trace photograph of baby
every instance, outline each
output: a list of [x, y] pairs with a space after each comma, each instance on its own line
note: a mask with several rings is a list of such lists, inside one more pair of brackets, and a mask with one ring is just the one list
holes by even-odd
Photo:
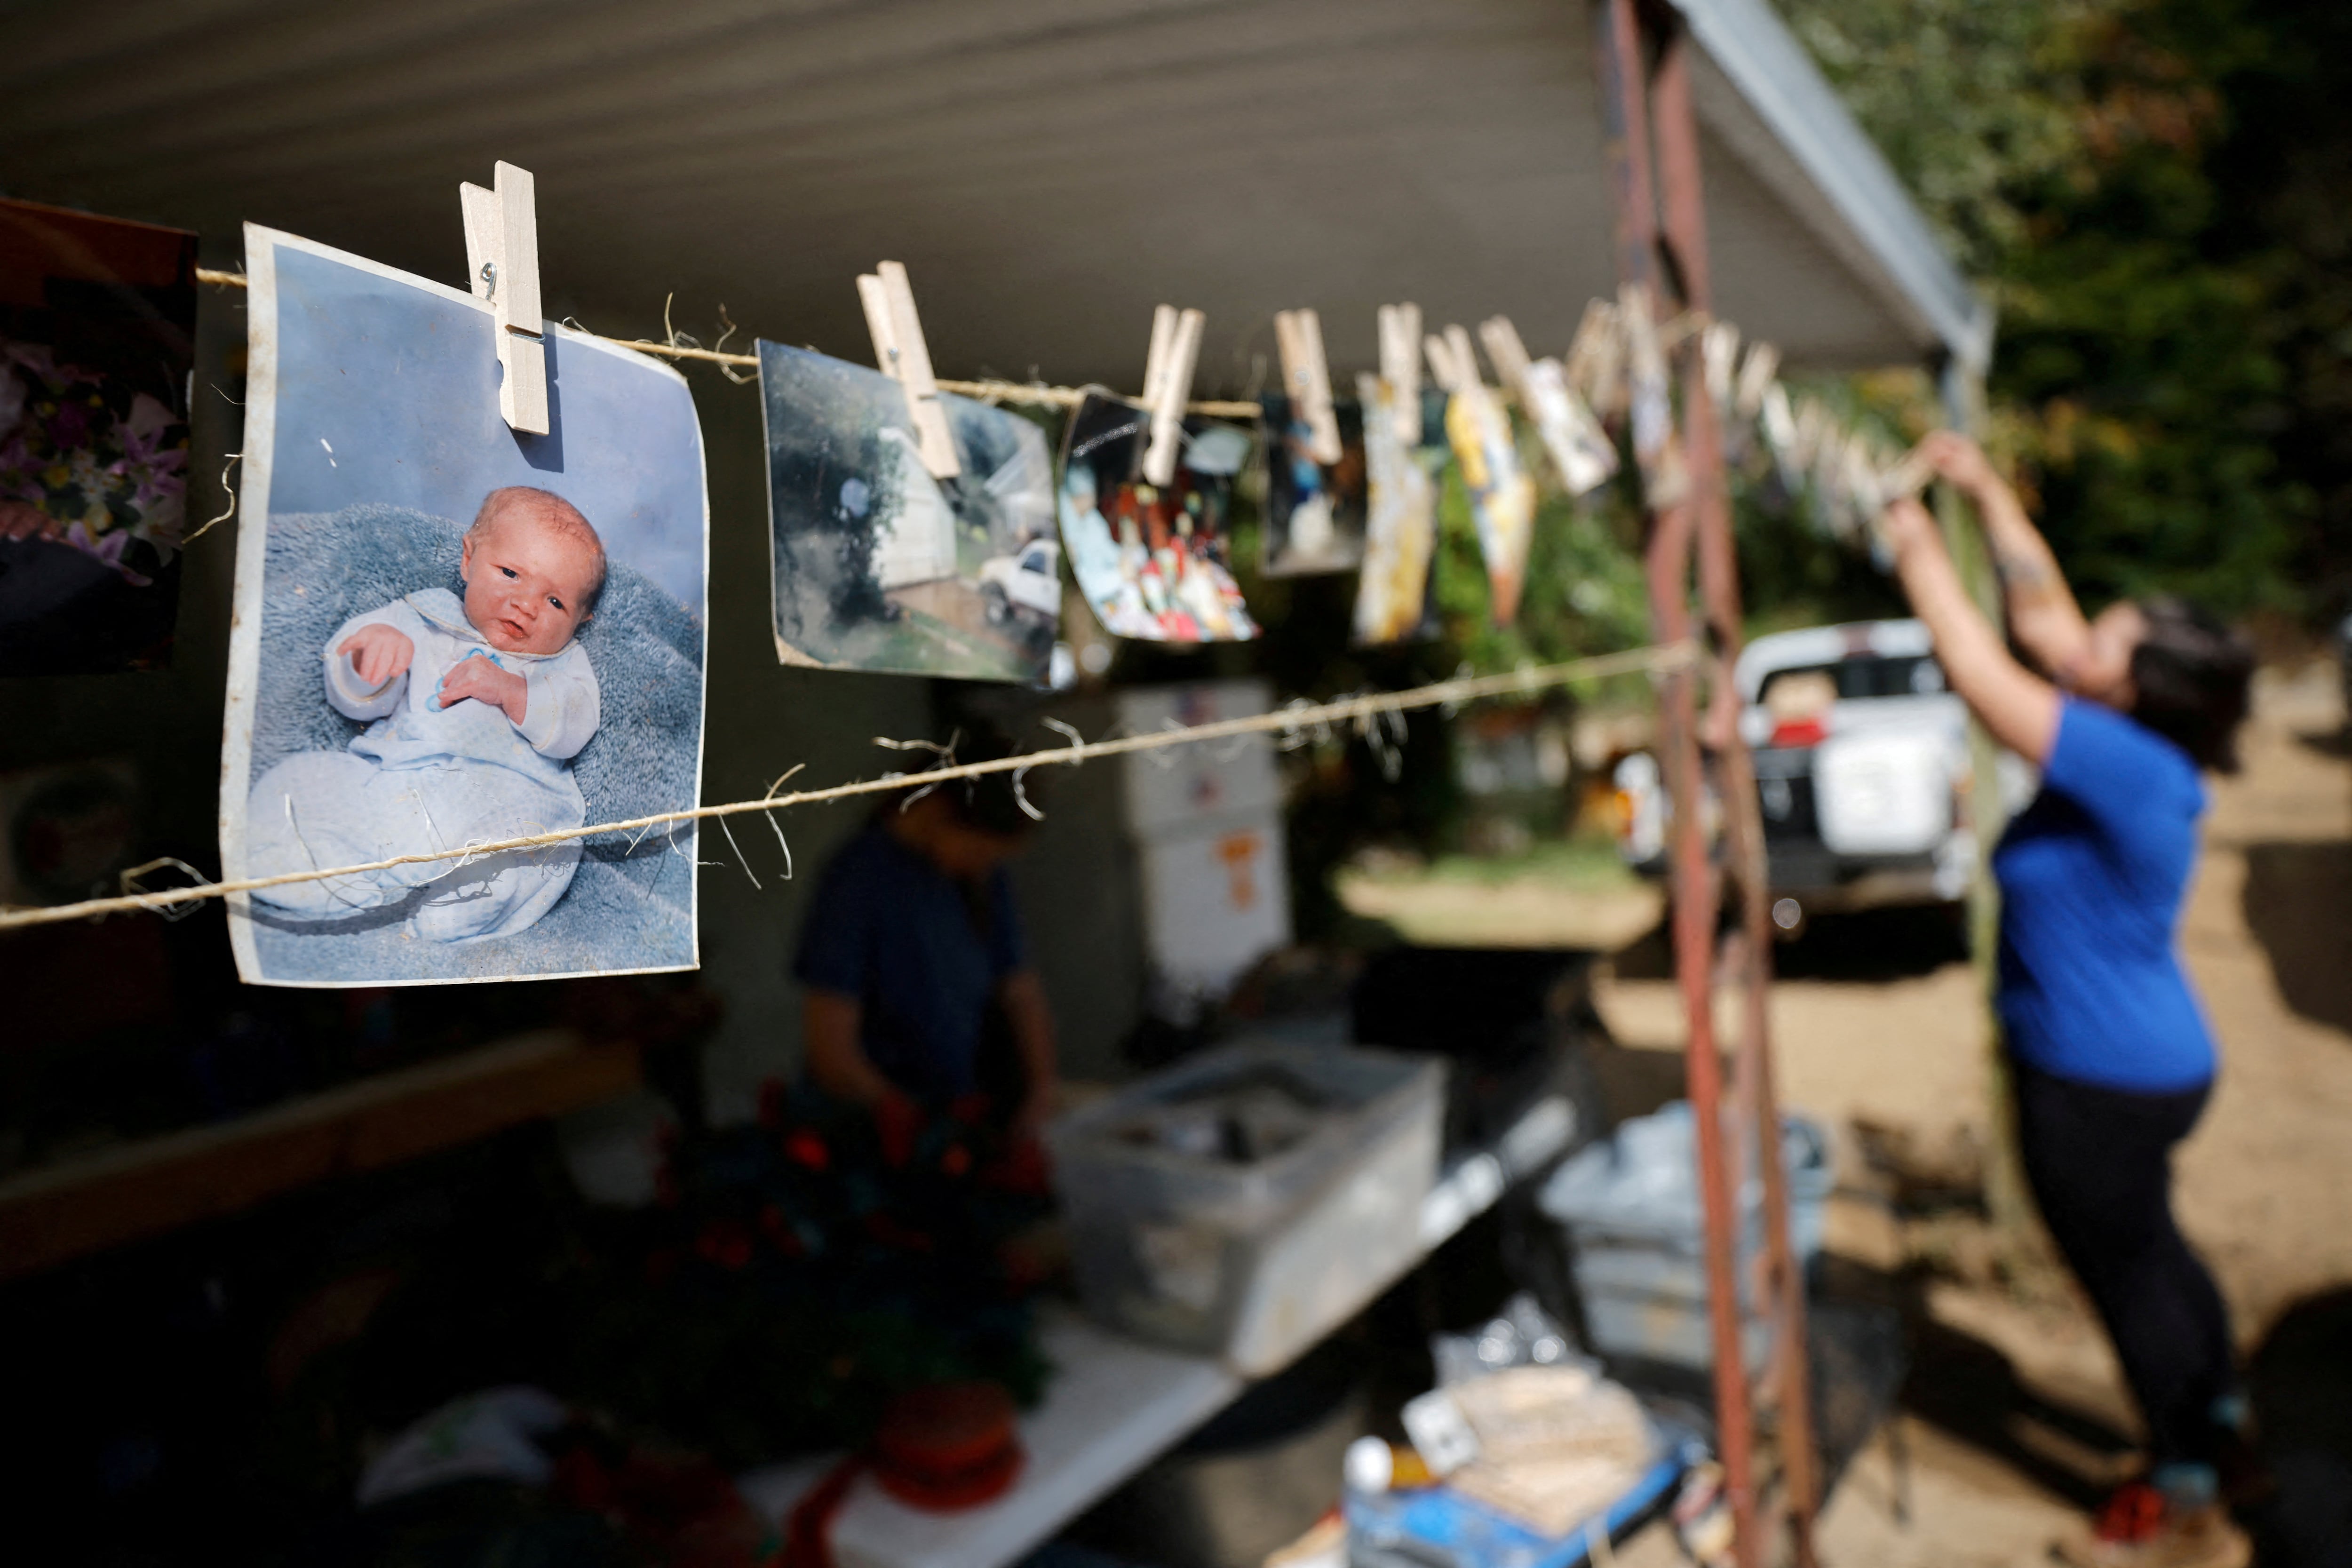
[[904, 389], [877, 370], [763, 341], [759, 345], [768, 449], [774, 626], [779, 656], [784, 662], [876, 671], [1036, 683], [1046, 679], [1060, 613], [1059, 543], [1055, 540], [1051, 452], [1043, 429], [1019, 415], [952, 395], [940, 395], [961, 473], [936, 479], [924, 464]]
[[[668, 365], [551, 323], [544, 331], [551, 432], [520, 435], [500, 417], [492, 310], [470, 295], [269, 230], [247, 226], [249, 368], [222, 811], [223, 868], [233, 879], [356, 866], [689, 808], [699, 799], [708, 519], [700, 433], [688, 385]], [[484, 981], [688, 968], [697, 963], [695, 832], [688, 823], [289, 883], [233, 900], [231, 933], [242, 976], [250, 983], [328, 986]]]
[[188, 415], [195, 304], [194, 233], [0, 199], [0, 676], [83, 674], [160, 668], [167, 664], [176, 616], [186, 487]]
[[1341, 442], [1341, 460], [1326, 468], [1312, 456], [1313, 430], [1286, 396], [1273, 394], [1263, 398], [1268, 453], [1262, 571], [1270, 577], [1356, 570], [1364, 557], [1367, 501], [1366, 459], [1360, 405], [1350, 402], [1336, 402], [1333, 410]]
[[1377, 646], [1433, 635], [1436, 629], [1435, 570], [1438, 499], [1448, 452], [1443, 437], [1445, 395], [1433, 389], [1416, 394], [1410, 420], [1400, 410], [1401, 394], [1378, 376], [1359, 375], [1360, 430], [1368, 479], [1366, 542], [1353, 617], [1354, 639], [1359, 646]]
[[1078, 588], [1105, 629], [1114, 636], [1181, 644], [1255, 639], [1259, 633], [1232, 573], [1226, 530], [1234, 480], [1250, 457], [1255, 438], [1244, 427], [1196, 416], [1184, 421], [1182, 450], [1171, 484], [1159, 488], [1142, 479], [1142, 464], [1151, 437], [1150, 414], [1117, 395], [1090, 391], [1066, 426], [1058, 512], [1062, 535]]

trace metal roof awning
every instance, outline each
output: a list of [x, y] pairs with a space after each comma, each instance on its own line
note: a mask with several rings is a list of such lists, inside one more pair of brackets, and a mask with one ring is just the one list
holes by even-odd
[[[100, 7], [44, 0], [0, 16], [0, 184], [9, 194], [197, 228], [222, 261], [248, 217], [454, 283], [465, 266], [455, 186], [506, 157], [535, 173], [548, 310], [623, 336], [654, 330], [673, 290], [677, 325], [710, 337], [719, 302], [751, 332], [866, 358], [854, 275], [888, 256], [909, 265], [941, 372], [1131, 384], [1139, 377], [1153, 303], [1171, 300], [1209, 312], [1200, 389], [1240, 389], [1280, 307], [1317, 306], [1337, 370], [1372, 365], [1376, 306], [1412, 299], [1438, 323], [1508, 313], [1540, 353], [1562, 348], [1586, 300], [1615, 289], [1589, 16], [1582, 0], [677, 0], [660, 5], [508, 0], [415, 0], [398, 7], [296, 0], [142, 0]], [[1698, 83], [1718, 309], [1805, 366], [1890, 363], [1948, 351], [1980, 362], [1989, 321], [1886, 168], [1761, 0], [1685, 0], [1704, 59]]]

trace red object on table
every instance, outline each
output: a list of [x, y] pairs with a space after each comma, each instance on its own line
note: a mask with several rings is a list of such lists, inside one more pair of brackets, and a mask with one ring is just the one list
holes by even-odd
[[889, 1494], [910, 1506], [933, 1511], [950, 1511], [979, 1506], [1009, 1490], [1025, 1462], [1018, 1439], [1013, 1400], [996, 1384], [975, 1383], [921, 1388], [900, 1396], [886, 1410], [868, 1449], [842, 1460], [797, 1504], [787, 1521], [783, 1568], [833, 1568], [829, 1530], [858, 1474], [870, 1466], [879, 1485]]
[[1003, 1493], [1018, 1477], [1024, 1461], [1015, 1425], [1015, 1407], [1010, 1395], [997, 1384], [976, 1383], [915, 1390], [897, 1399], [885, 1414], [872, 1446], [877, 1479], [887, 1491], [913, 1507], [943, 1511], [972, 1507]]

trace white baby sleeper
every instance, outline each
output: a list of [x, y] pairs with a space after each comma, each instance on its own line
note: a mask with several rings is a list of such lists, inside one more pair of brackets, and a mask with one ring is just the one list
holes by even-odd
[[[592, 664], [576, 641], [546, 657], [494, 650], [470, 625], [455, 593], [431, 588], [350, 620], [330, 639], [324, 651], [326, 696], [339, 712], [373, 723], [341, 752], [300, 752], [279, 761], [255, 783], [248, 805], [249, 872], [260, 877], [357, 864], [583, 826], [587, 807], [566, 763], [595, 735], [600, 697]], [[331, 921], [416, 898], [407, 925], [419, 939], [455, 942], [515, 934], [530, 927], [564, 895], [581, 854], [577, 839], [466, 861], [442, 860], [259, 890], [251, 897], [286, 916]], [[458, 664], [488, 658], [529, 684], [524, 720], [519, 726], [499, 708], [475, 699], [441, 703], [442, 684]], [[341, 645], [362, 627], [381, 624], [398, 629], [415, 645], [409, 669], [376, 689], [365, 688]]]

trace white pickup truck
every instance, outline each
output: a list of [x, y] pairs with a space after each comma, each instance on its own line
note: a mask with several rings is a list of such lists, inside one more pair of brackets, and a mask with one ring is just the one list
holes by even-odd
[[991, 558], [980, 567], [980, 588], [989, 622], [999, 625], [1023, 620], [1051, 626], [1058, 618], [1061, 602], [1059, 542], [1040, 538], [1025, 542], [1013, 554]]
[[[1977, 849], [1968, 801], [1971, 780], [1965, 707], [1947, 688], [1924, 625], [1914, 619], [1815, 627], [1760, 637], [1747, 646], [1736, 666], [1743, 735], [1753, 755], [1776, 923], [1792, 932], [1812, 913], [1958, 901], [1968, 888]], [[1663, 872], [1668, 801], [1656, 761], [1636, 752], [1616, 769], [1622, 853], [1637, 869]], [[2018, 758], [2002, 755], [2002, 803], [2014, 808], [2031, 793], [2031, 775]]]

